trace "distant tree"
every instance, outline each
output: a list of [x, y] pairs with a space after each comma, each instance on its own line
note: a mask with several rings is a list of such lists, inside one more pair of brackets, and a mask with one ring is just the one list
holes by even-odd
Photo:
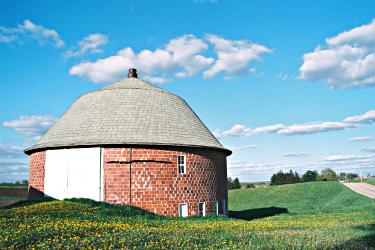
[[231, 188], [236, 189], [240, 189], [241, 187], [240, 182], [238, 178], [235, 178], [233, 181], [233, 187]]
[[340, 181], [346, 181], [347, 179], [347, 173], [341, 173], [343, 172], [339, 173], [339, 176], [338, 177]]
[[23, 180], [22, 179], [21, 184], [28, 184], [28, 180]]
[[355, 179], [359, 177], [359, 175], [355, 173], [348, 173], [347, 176], [348, 179], [351, 180]]
[[248, 183], [248, 185], [247, 183], [245, 187], [248, 188], [256, 188], [256, 186], [252, 183]]
[[319, 179], [323, 181], [336, 181], [338, 178], [336, 174], [336, 172], [329, 168], [326, 168], [321, 171], [320, 177]]
[[231, 177], [230, 177], [228, 178], [227, 179], [227, 185], [229, 190], [233, 189], [233, 181]]
[[309, 170], [305, 172], [302, 177], [302, 182], [313, 182], [318, 180], [319, 175], [317, 171], [313, 171]]
[[228, 186], [229, 191], [231, 189], [240, 189], [241, 187], [241, 186], [240, 182], [238, 178], [233, 179], [229, 177], [227, 180]]
[[271, 180], [271, 185], [277, 185], [290, 184], [302, 182], [297, 172], [294, 172], [291, 170], [288, 172], [283, 173], [285, 172], [280, 171], [272, 175]]

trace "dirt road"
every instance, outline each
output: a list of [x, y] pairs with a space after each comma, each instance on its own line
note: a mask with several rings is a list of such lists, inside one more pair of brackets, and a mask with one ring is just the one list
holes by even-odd
[[375, 199], [375, 186], [365, 183], [347, 183], [343, 184], [345, 185], [352, 190], [360, 194], [370, 198]]

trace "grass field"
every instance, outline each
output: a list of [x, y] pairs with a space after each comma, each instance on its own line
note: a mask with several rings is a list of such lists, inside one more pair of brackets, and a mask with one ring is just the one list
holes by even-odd
[[365, 182], [370, 184], [375, 185], [375, 177], [365, 180]]
[[320, 182], [230, 191], [229, 196], [230, 215], [241, 219], [217, 217], [180, 219], [160, 217], [139, 209], [133, 210], [130, 218], [130, 207], [109, 205], [82, 200], [60, 201], [24, 201], [15, 205], [11, 208], [0, 210], [0, 248], [110, 248], [165, 249], [175, 248], [196, 249], [204, 248], [217, 249], [326, 249], [330, 248], [365, 249], [375, 248], [375, 210], [370, 199], [360, 196], [336, 182]]

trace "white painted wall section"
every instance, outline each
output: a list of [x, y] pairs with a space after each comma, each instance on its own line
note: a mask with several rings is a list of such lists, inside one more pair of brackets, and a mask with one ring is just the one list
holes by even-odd
[[58, 199], [71, 198], [87, 198], [99, 201], [102, 199], [101, 191], [102, 179], [102, 168], [101, 151], [99, 147], [93, 148], [79, 148], [69, 149], [47, 150], [46, 155], [46, 164], [45, 169], [46, 173], [45, 178], [45, 195]]

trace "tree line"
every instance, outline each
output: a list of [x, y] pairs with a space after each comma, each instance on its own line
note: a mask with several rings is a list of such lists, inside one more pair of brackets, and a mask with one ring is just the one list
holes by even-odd
[[304, 182], [325, 181], [337, 181], [339, 180], [344, 181], [348, 181], [353, 179], [358, 178], [358, 175], [353, 173], [340, 173], [338, 176], [335, 171], [329, 168], [325, 168], [320, 173], [317, 171], [308, 170], [300, 177], [298, 173], [291, 170], [288, 172], [279, 171], [279, 172], [273, 174], [271, 178], [271, 185], [278, 185], [298, 183]]

